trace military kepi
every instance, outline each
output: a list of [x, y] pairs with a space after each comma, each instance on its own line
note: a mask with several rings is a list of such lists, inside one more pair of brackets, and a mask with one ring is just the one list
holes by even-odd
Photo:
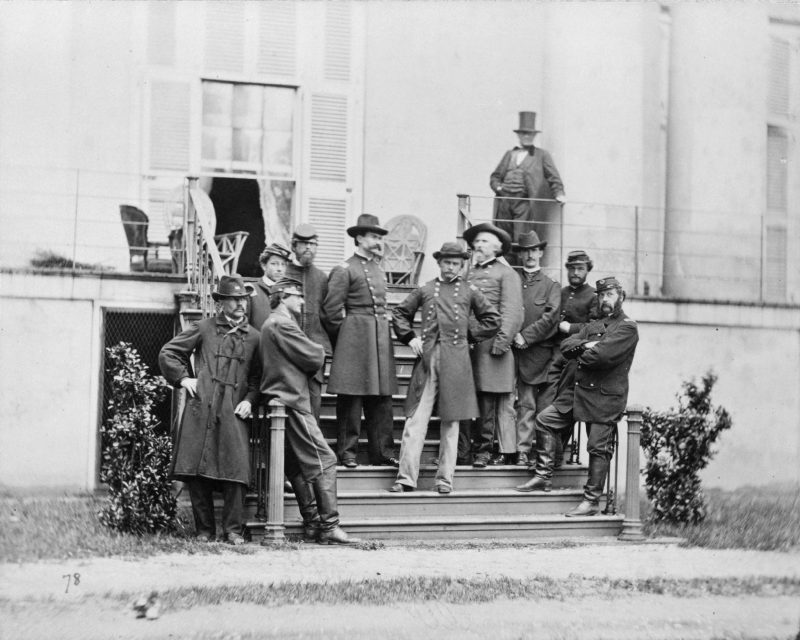
[[613, 289], [611, 288], [621, 290], [622, 286], [620, 282], [614, 276], [610, 276], [599, 280], [596, 283], [596, 290], [598, 294], [606, 290]]
[[380, 235], [386, 235], [389, 231], [380, 226], [379, 220], [376, 216], [369, 214], [362, 214], [358, 217], [357, 224], [347, 229], [347, 234], [352, 237], [354, 237], [370, 232]]
[[469, 253], [465, 250], [456, 242], [445, 242], [439, 251], [435, 251], [431, 256], [437, 261], [444, 258], [457, 258], [466, 259], [469, 257]]
[[292, 237], [293, 240], [298, 240], [302, 241], [314, 239], [318, 237], [318, 234], [316, 230], [313, 226], [309, 224], [304, 223], [297, 226], [294, 231]]
[[213, 300], [219, 300], [223, 298], [241, 298], [254, 296], [256, 294], [255, 287], [248, 283], [244, 283], [242, 277], [237, 273], [232, 275], [225, 275], [221, 276], [217, 289], [218, 290], [211, 293]]
[[293, 277], [285, 276], [276, 282], [270, 289], [270, 294], [281, 292], [286, 294], [290, 294], [302, 296], [303, 294], [303, 286], [301, 281]]
[[572, 265], [583, 264], [587, 266], [587, 271], [591, 271], [593, 267], [593, 262], [584, 250], [575, 250], [568, 253], [567, 259], [565, 263], [565, 267], [568, 267]]

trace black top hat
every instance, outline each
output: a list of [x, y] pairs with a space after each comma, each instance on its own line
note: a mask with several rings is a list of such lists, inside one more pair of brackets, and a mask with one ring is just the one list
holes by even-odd
[[541, 241], [535, 231], [529, 231], [531, 232], [524, 233], [519, 236], [519, 242], [512, 245], [512, 249], [515, 251], [520, 251], [526, 249], [531, 249], [540, 248], [544, 249], [547, 245], [547, 241]]
[[379, 226], [379, 221], [376, 216], [369, 214], [362, 214], [358, 217], [357, 224], [347, 229], [347, 234], [354, 238], [359, 235], [370, 232], [380, 235], [386, 235], [389, 231]]
[[278, 256], [286, 260], [288, 260], [291, 254], [290, 250], [282, 244], [275, 242], [265, 248], [259, 256], [259, 262], [266, 262], [270, 255]]
[[242, 277], [238, 274], [226, 275], [221, 276], [217, 290], [211, 293], [213, 300], [219, 300], [223, 298], [241, 298], [254, 296], [256, 292], [254, 286], [248, 283], [244, 283]]
[[303, 223], [297, 226], [293, 233], [292, 239], [301, 241], [310, 240], [318, 237], [318, 234], [316, 230], [312, 225]]
[[303, 286], [301, 281], [291, 276], [284, 276], [273, 285], [270, 288], [270, 293], [273, 294], [280, 292], [297, 295], [303, 295]]
[[587, 271], [591, 271], [593, 267], [593, 262], [584, 250], [576, 250], [569, 252], [565, 263], [565, 267], [578, 264], [585, 264], [587, 268]]
[[536, 112], [524, 111], [519, 112], [519, 122], [520, 120], [519, 128], [514, 130], [515, 133], [537, 133], [541, 131], [536, 128]]
[[596, 292], [600, 293], [606, 290], [614, 288], [622, 291], [622, 286], [620, 282], [614, 276], [610, 276], [599, 280], [596, 283]]
[[443, 258], [458, 258], [465, 259], [469, 257], [469, 253], [462, 248], [458, 242], [445, 242], [439, 251], [435, 251], [431, 256], [437, 261]]
[[471, 246], [476, 236], [482, 232], [488, 232], [493, 234], [501, 241], [502, 245], [500, 255], [507, 253], [511, 248], [511, 238], [508, 233], [488, 222], [473, 226], [463, 232], [463, 239]]

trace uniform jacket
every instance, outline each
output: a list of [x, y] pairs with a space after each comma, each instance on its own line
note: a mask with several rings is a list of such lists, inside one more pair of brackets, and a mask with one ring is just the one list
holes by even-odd
[[264, 322], [270, 314], [270, 297], [269, 286], [260, 278], [251, 284], [254, 284], [256, 296], [249, 298], [248, 313], [248, 317], [250, 323], [259, 333]]
[[[173, 454], [173, 476], [180, 479], [194, 476], [245, 483], [249, 483], [249, 451], [247, 422], [234, 415], [234, 408], [243, 400], [248, 400], [256, 407], [261, 369], [258, 351], [259, 333], [246, 322], [233, 329], [222, 315], [198, 321], [162, 347], [159, 356], [159, 364], [163, 375], [173, 386], [179, 386], [181, 380], [188, 377], [197, 377], [197, 397], [187, 399]], [[194, 353], [194, 374], [189, 360]]]
[[[612, 316], [594, 320], [584, 326], [579, 333], [566, 339], [561, 346], [562, 352], [566, 358], [576, 360], [574, 372], [574, 397], [572, 405], [573, 415], [576, 421], [607, 423], [617, 422], [626, 408], [629, 385], [628, 377], [638, 340], [638, 329], [635, 321], [629, 318], [621, 310]], [[599, 341], [594, 349], [585, 349], [581, 346], [590, 341]], [[556, 408], [562, 411], [562, 393], [555, 401]]]
[[559, 319], [561, 294], [559, 285], [543, 273], [541, 269], [530, 276], [523, 271], [519, 275], [521, 281], [524, 318], [520, 332], [528, 346], [522, 349], [514, 349], [517, 363], [517, 374], [524, 383], [531, 385], [543, 383], [546, 377], [547, 369], [552, 359], [554, 344], [552, 339], [556, 332]]
[[[430, 369], [430, 361], [434, 348], [439, 345], [439, 369], [438, 412], [443, 422], [474, 418], [479, 414], [470, 359], [468, 341], [480, 341], [494, 336], [500, 325], [500, 314], [481, 292], [458, 277], [447, 283], [438, 278], [430, 281], [410, 294], [393, 312], [393, 322], [396, 335], [402, 343], [407, 344], [417, 336], [412, 327], [415, 314], [421, 308], [420, 338], [423, 342], [423, 357], [415, 361], [405, 405], [406, 416], [411, 416], [418, 406]], [[469, 329], [470, 312], [474, 315], [474, 321]]]
[[331, 393], [361, 396], [367, 395], [382, 396], [395, 394], [397, 390], [394, 355], [390, 327], [391, 316], [386, 307], [386, 285], [384, 273], [376, 261], [354, 255], [332, 269], [328, 282], [328, 292], [323, 303], [323, 322], [330, 336], [334, 351], [327, 391]]
[[309, 390], [309, 380], [323, 365], [325, 358], [324, 348], [305, 334], [293, 317], [278, 307], [262, 325], [261, 336], [261, 358], [270, 365], [265, 367], [262, 375], [260, 389], [267, 402], [273, 399], [278, 399], [289, 408], [306, 413], [311, 413]]
[[564, 187], [560, 176], [550, 154], [546, 150], [534, 147], [524, 159], [520, 165], [515, 164], [515, 156], [521, 147], [517, 147], [506, 152], [500, 162], [490, 176], [490, 186], [495, 193], [499, 187], [505, 183], [507, 174], [518, 170], [522, 173], [523, 190], [517, 191], [518, 181], [514, 180], [508, 192], [504, 192], [500, 195], [545, 199], [553, 198], [564, 194]]
[[[515, 366], [514, 357], [510, 350], [513, 338], [519, 330], [523, 319], [522, 300], [519, 278], [511, 267], [494, 259], [480, 265], [471, 266], [468, 277], [468, 282], [484, 294], [488, 301], [496, 307], [501, 317], [500, 328], [494, 338], [478, 343], [474, 348], [472, 354], [473, 371], [477, 390], [481, 392], [502, 393], [509, 393], [514, 390], [515, 378]], [[476, 329], [474, 319], [470, 323], [470, 331], [474, 333]]]
[[[305, 267], [289, 262], [286, 269], [286, 276], [293, 277], [302, 282], [305, 301], [303, 313], [300, 325], [302, 330], [314, 341], [323, 346], [326, 356], [332, 355], [332, 349], [329, 337], [322, 325], [321, 314], [321, 308], [328, 291], [328, 278], [324, 272], [313, 265]], [[315, 378], [318, 382], [323, 383], [324, 367], [320, 367], [319, 371], [315, 373]]]
[[566, 321], [571, 324], [569, 334], [559, 332], [558, 337], [560, 341], [570, 335], [578, 333], [581, 329], [581, 325], [589, 321], [591, 312], [595, 307], [595, 288], [585, 283], [584, 283], [576, 288], [569, 286], [563, 287], [561, 291], [561, 315], [560, 320]]

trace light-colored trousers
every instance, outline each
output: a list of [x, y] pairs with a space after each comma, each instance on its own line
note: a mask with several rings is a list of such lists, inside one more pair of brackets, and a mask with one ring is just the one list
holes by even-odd
[[[439, 348], [437, 344], [432, 354], [427, 380], [419, 402], [412, 416], [407, 418], [402, 436], [399, 468], [396, 482], [411, 487], [416, 487], [419, 473], [420, 460], [429, 422], [438, 392], [439, 364]], [[441, 422], [440, 433], [439, 464], [434, 484], [451, 487], [456, 464], [459, 427], [459, 421]]]

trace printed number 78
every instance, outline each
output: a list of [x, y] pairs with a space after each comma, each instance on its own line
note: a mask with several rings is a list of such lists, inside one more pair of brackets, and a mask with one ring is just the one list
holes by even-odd
[[66, 578], [67, 582], [66, 584], [65, 593], [67, 593], [69, 589], [70, 583], [72, 583], [77, 587], [80, 583], [80, 573], [75, 573], [73, 574], [66, 574], [62, 575], [62, 578]]

